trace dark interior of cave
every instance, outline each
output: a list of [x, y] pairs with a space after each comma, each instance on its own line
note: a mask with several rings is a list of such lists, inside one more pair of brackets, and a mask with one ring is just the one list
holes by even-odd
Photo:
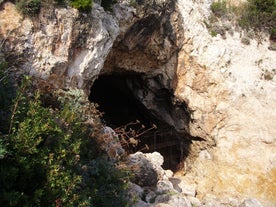
[[[139, 141], [137, 145], [133, 145], [125, 150], [132, 154], [137, 151], [148, 152], [158, 151], [164, 156], [164, 163], [163, 165], [164, 169], [170, 169], [174, 171], [179, 167], [180, 160], [188, 155], [190, 142], [189, 141], [183, 142], [185, 143], [179, 141], [181, 138], [174, 128], [158, 118], [141, 103], [133, 94], [127, 83], [130, 81], [141, 81], [141, 74], [131, 73], [122, 74], [100, 75], [91, 88], [89, 99], [92, 102], [99, 104], [99, 110], [104, 113], [103, 118], [104, 123], [114, 129], [118, 129], [121, 125], [125, 130], [134, 130], [136, 135], [143, 134], [136, 139]], [[139, 119], [139, 123], [135, 121]]]

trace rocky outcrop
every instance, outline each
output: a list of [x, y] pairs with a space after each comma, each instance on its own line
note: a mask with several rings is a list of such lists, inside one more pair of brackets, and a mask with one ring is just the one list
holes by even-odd
[[26, 18], [19, 14], [14, 4], [8, 2], [1, 5], [2, 9], [0, 15], [0, 36], [3, 40], [7, 53], [16, 53], [23, 65], [21, 66], [25, 73], [29, 74], [45, 81], [44, 84], [51, 88], [65, 88], [72, 87], [85, 88], [88, 84], [90, 85], [99, 73], [119, 31], [118, 21], [110, 15], [106, 13], [99, 5], [95, 4], [91, 13], [87, 14], [80, 13], [76, 10], [71, 8], [53, 8], [43, 7], [39, 15], [36, 19], [32, 19]]
[[[175, 92], [176, 96], [182, 98], [188, 105], [193, 112], [192, 117], [193, 121], [190, 125], [190, 132], [194, 135], [205, 137], [211, 136], [214, 140], [215, 147], [208, 147], [206, 152], [202, 152], [195, 163], [192, 172], [185, 176], [195, 177], [199, 197], [210, 192], [221, 197], [232, 195], [244, 195], [258, 198], [267, 206], [272, 206], [276, 203], [275, 196], [276, 189], [274, 184], [276, 179], [275, 150], [275, 126], [274, 121], [276, 117], [274, 109], [276, 105], [275, 92], [275, 72], [276, 65], [275, 52], [268, 50], [269, 44], [268, 36], [262, 34], [261, 41], [252, 38], [250, 45], [241, 44], [241, 37], [245, 31], [240, 30], [233, 33], [226, 33], [226, 39], [219, 36], [212, 38], [203, 22], [208, 20], [210, 1], [198, 2], [179, 0], [178, 4], [184, 20], [185, 42], [183, 49], [179, 54], [178, 73], [178, 82]], [[268, 78], [264, 78], [265, 74], [273, 74]]]
[[184, 34], [182, 23], [182, 19], [179, 15], [174, 1], [154, 1], [138, 1], [130, 26], [127, 28], [123, 27], [112, 49], [107, 58], [103, 71], [105, 73], [116, 70], [117, 71], [133, 71], [141, 73], [147, 73], [147, 75], [155, 75], [162, 74], [165, 87], [169, 88], [173, 88], [173, 81], [175, 77], [175, 70], [178, 54], [178, 52], [182, 46]]
[[213, 195], [207, 195], [201, 202], [196, 196], [195, 184], [189, 183], [191, 181], [183, 179], [183, 177], [173, 176], [173, 173], [169, 170], [163, 170], [161, 166], [163, 162], [163, 158], [158, 152], [150, 153], [145, 153], [137, 152], [129, 157], [127, 164], [132, 171], [133, 176], [132, 181], [128, 186], [128, 192], [129, 200], [132, 201], [132, 207], [190, 207], [194, 206], [203, 207], [262, 207], [263, 205], [256, 199], [249, 198], [242, 200], [230, 197], [222, 199]]

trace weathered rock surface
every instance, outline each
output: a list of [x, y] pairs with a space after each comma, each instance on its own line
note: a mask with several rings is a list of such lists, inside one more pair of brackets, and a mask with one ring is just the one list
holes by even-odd
[[99, 5], [95, 4], [90, 14], [83, 14], [72, 8], [43, 8], [37, 19], [33, 19], [25, 18], [18, 13], [14, 4], [7, 2], [2, 5], [3, 8], [0, 13], [0, 37], [5, 40], [6, 51], [16, 53], [23, 61], [22, 67], [24, 71], [45, 81], [45, 85], [49, 87], [61, 88], [72, 87], [84, 88], [94, 80], [102, 68], [105, 60], [112, 46], [115, 39], [119, 33], [119, 28], [117, 20], [103, 10]]
[[180, 17], [176, 7], [176, 2], [172, 1], [156, 1], [151, 0], [147, 1], [139, 1], [135, 10], [133, 10], [134, 14], [129, 23], [121, 29], [120, 33], [111, 51], [108, 56], [104, 66], [103, 72], [107, 73], [115, 70], [120, 71], [124, 70], [150, 74], [153, 75], [162, 74], [164, 79], [163, 82], [167, 88], [172, 88], [176, 65], [178, 52], [182, 46], [184, 34], [182, 24], [182, 18]]
[[160, 167], [163, 163], [163, 158], [160, 154], [160, 153], [155, 152], [151, 154], [145, 154], [141, 152], [136, 152], [138, 153], [132, 154], [129, 156], [129, 160], [127, 164], [130, 168], [132, 171], [134, 175], [133, 180], [133, 182], [141, 186], [155, 186], [157, 183], [160, 177], [162, 177], [164, 173], [164, 170]]
[[105, 152], [110, 160], [115, 162], [119, 160], [124, 156], [126, 155], [126, 153], [124, 149], [122, 147], [119, 141], [119, 139], [117, 135], [112, 128], [106, 126], [102, 129], [101, 133], [101, 137], [98, 137], [99, 141], [98, 139], [97, 141], [102, 151], [103, 150]]
[[[162, 169], [163, 158], [159, 153], [155, 152], [146, 154], [139, 152], [131, 155], [127, 163], [133, 171], [134, 178], [133, 181], [136, 182], [138, 181], [141, 186], [133, 183], [129, 183], [128, 192], [129, 200], [131, 201], [132, 207], [190, 207], [194, 206], [203, 207], [262, 207], [263, 205], [256, 199], [248, 198], [242, 201], [233, 197], [221, 198], [211, 194], [206, 194], [205, 198], [200, 201], [196, 196], [196, 188], [195, 184], [189, 183], [193, 180], [185, 180], [185, 178], [171, 175]], [[152, 172], [155, 171], [154, 178]], [[141, 180], [146, 182], [142, 183], [141, 184]], [[149, 181], [154, 179], [154, 182]]]
[[[179, 0], [178, 4], [184, 20], [185, 42], [183, 49], [179, 54], [178, 71], [178, 82], [175, 92], [176, 96], [185, 101], [193, 112], [192, 117], [193, 121], [190, 125], [190, 133], [194, 136], [198, 136], [214, 140], [214, 147], [207, 147], [208, 156], [199, 156], [195, 163], [192, 172], [186, 175], [193, 177], [198, 185], [197, 190], [199, 197], [211, 192], [219, 197], [223, 197], [231, 195], [239, 195], [258, 198], [265, 206], [274, 206], [276, 202], [275, 197], [276, 165], [275, 161], [276, 153], [275, 125], [276, 115], [275, 111], [276, 103], [276, 87], [275, 70], [276, 66], [275, 51], [268, 50], [269, 44], [268, 36], [262, 36], [260, 42], [253, 38], [249, 46], [241, 44], [242, 31], [231, 34], [226, 33], [226, 40], [219, 36], [212, 38], [203, 22], [207, 19], [210, 11], [209, 7], [212, 1], [185, 1]], [[266, 74], [271, 74], [269, 78], [265, 78]]]
[[170, 180], [173, 177], [168, 177], [166, 171], [161, 167], [163, 163], [163, 157], [158, 152], [150, 153], [145, 153], [138, 152], [129, 156], [129, 160], [126, 164], [133, 172], [134, 178], [131, 180], [143, 187], [143, 189], [135, 184], [130, 183], [129, 188], [129, 195], [133, 195], [136, 201], [132, 206], [134, 207], [143, 206], [170, 206], [174, 207], [178, 206], [185, 207], [191, 207], [191, 201], [183, 194], [178, 192]]
[[243, 201], [239, 206], [240, 207], [262, 207], [261, 203], [257, 200], [255, 199], [247, 199]]

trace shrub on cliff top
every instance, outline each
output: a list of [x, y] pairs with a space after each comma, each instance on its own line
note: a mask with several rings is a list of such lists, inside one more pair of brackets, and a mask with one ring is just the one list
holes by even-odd
[[219, 0], [212, 3], [211, 8], [214, 15], [220, 18], [221, 17], [227, 16], [227, 14], [232, 13], [232, 18], [237, 19], [240, 26], [247, 29], [252, 28], [256, 30], [264, 30], [269, 32], [274, 38], [276, 27], [276, 0], [248, 0], [244, 3], [238, 6], [232, 6], [227, 4], [226, 0]]
[[89, 11], [91, 10], [93, 5], [93, 1], [91, 0], [70, 0], [70, 4], [72, 7], [77, 9], [81, 11]]
[[78, 10], [86, 12], [91, 10], [93, 5], [93, 0], [50, 0], [50, 2], [49, 2], [45, 0], [18, 0], [16, 3], [18, 10], [25, 16], [32, 17], [38, 14], [39, 14], [41, 7], [46, 5], [46, 6], [50, 4], [57, 4], [62, 5], [67, 3], [74, 8], [78, 9]]
[[248, 2], [245, 6], [245, 8], [243, 11], [239, 20], [240, 25], [243, 27], [248, 28], [252, 28], [260, 30], [265, 30], [270, 31], [271, 35], [276, 28], [276, 1], [274, 0], [248, 0]]

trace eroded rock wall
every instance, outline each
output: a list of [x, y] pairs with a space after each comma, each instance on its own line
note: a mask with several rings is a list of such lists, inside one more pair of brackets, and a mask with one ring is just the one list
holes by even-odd
[[114, 41], [119, 33], [119, 28], [117, 19], [103, 10], [99, 5], [95, 4], [90, 14], [79, 13], [76, 9], [68, 8], [63, 8], [43, 7], [38, 17], [30, 18], [23, 17], [16, 9], [15, 5], [9, 2], [1, 4], [0, 21], [0, 34], [6, 53], [16, 53], [19, 58], [13, 60], [22, 62], [21, 67], [24, 72], [41, 79], [40, 84], [44, 83], [48, 87], [53, 88], [64, 88], [73, 87], [84, 88], [92, 83], [102, 68], [107, 55], [112, 47]]
[[175, 92], [176, 96], [183, 98], [193, 112], [193, 121], [190, 125], [191, 134], [203, 137], [211, 137], [215, 142], [215, 146], [201, 152], [197, 160], [193, 165], [192, 172], [187, 174], [189, 178], [193, 177], [198, 184], [198, 195], [204, 195], [211, 193], [217, 196], [241, 195], [260, 199], [267, 206], [274, 206], [276, 202], [275, 198], [276, 188], [275, 184], [276, 178], [276, 151], [275, 126], [276, 115], [275, 111], [276, 103], [276, 85], [275, 70], [276, 66], [275, 51], [268, 50], [269, 44], [269, 37], [263, 34], [260, 42], [253, 38], [248, 46], [240, 43], [243, 31], [236, 31], [232, 34], [226, 33], [226, 39], [219, 36], [211, 37], [204, 23], [208, 17], [210, 12], [209, 8], [212, 1], [189, 1], [179, 0], [178, 4], [183, 18], [185, 34], [185, 41], [183, 49], [179, 54], [178, 75], [178, 82]]

